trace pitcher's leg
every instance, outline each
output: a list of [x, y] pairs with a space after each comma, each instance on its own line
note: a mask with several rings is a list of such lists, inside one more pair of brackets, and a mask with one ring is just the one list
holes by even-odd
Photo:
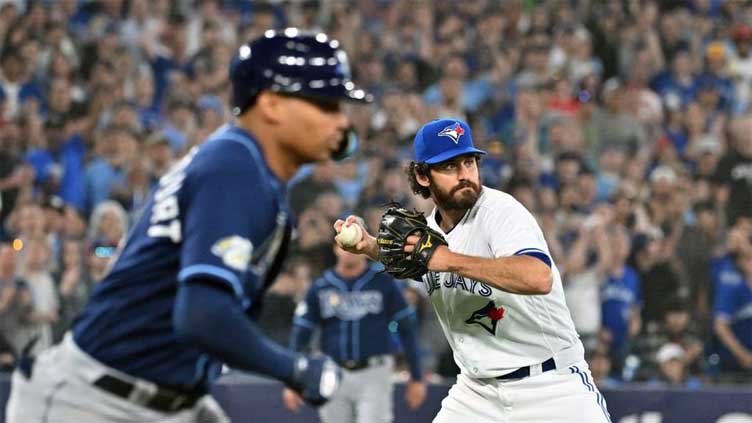
[[508, 417], [504, 412], [497, 388], [491, 383], [486, 383], [472, 379], [460, 374], [455, 384], [451, 388], [447, 396], [442, 402], [442, 407], [432, 423], [464, 423], [468, 422], [479, 423], [509, 423]]

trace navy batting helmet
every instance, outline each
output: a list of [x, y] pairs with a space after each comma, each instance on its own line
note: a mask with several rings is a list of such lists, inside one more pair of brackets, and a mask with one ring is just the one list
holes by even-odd
[[238, 115], [253, 104], [254, 99], [263, 89], [281, 93], [328, 100], [345, 100], [361, 102], [371, 102], [372, 96], [363, 90], [356, 87], [352, 81], [346, 53], [340, 49], [339, 42], [322, 33], [305, 32], [294, 28], [288, 28], [282, 31], [267, 30], [262, 37], [240, 47], [231, 64], [230, 77], [232, 84], [232, 98], [233, 114]]

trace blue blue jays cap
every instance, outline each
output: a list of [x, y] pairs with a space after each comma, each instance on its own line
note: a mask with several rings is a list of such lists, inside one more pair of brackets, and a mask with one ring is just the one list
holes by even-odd
[[357, 87], [352, 80], [347, 56], [337, 40], [331, 39], [324, 33], [315, 33], [303, 31], [296, 28], [287, 28], [282, 31], [268, 30], [259, 38], [241, 46], [233, 59], [230, 69], [230, 78], [232, 85], [232, 96], [233, 114], [238, 115], [251, 105], [258, 94], [264, 89], [284, 94], [328, 100], [341, 100], [357, 102], [372, 102], [372, 95]]
[[430, 122], [421, 127], [417, 133], [414, 140], [414, 160], [417, 162], [424, 162], [428, 164], [435, 164], [455, 157], [461, 155], [473, 153], [478, 154], [486, 154], [486, 152], [475, 148], [473, 144], [471, 128], [466, 123], [460, 120], [450, 119], [438, 119]]

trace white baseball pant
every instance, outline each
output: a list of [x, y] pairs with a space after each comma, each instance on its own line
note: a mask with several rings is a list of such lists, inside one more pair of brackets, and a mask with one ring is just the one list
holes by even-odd
[[605, 400], [595, 385], [586, 362], [582, 360], [570, 366], [515, 380], [480, 379], [470, 378], [463, 374], [458, 375], [457, 382], [451, 388], [447, 396], [442, 402], [442, 408], [432, 423], [561, 423], [610, 423], [610, 417], [608, 413]]
[[382, 356], [380, 364], [371, 366], [365, 369], [354, 371], [344, 370], [341, 387], [335, 394], [332, 399], [319, 409], [319, 415], [323, 423], [391, 423], [393, 419], [393, 387], [392, 376], [394, 364], [393, 356]]
[[114, 375], [142, 386], [147, 391], [156, 387], [150, 382], [137, 379], [110, 368], [97, 361], [79, 349], [69, 333], [61, 343], [41, 353], [34, 363], [32, 375], [30, 379], [17, 370], [13, 373], [10, 397], [8, 401], [6, 413], [6, 423], [102, 423], [106, 422], [129, 423], [229, 423], [229, 420], [214, 399], [208, 395], [200, 399], [193, 407], [169, 414], [150, 409], [107, 392], [93, 385], [93, 381], [106, 374]]

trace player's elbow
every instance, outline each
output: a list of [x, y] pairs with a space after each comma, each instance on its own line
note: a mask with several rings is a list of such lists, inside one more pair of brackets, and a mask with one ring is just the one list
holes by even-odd
[[553, 283], [553, 274], [551, 270], [548, 266], [543, 267], [545, 268], [541, 268], [532, 275], [533, 280], [531, 281], [535, 291], [533, 295], [545, 295], [550, 293], [552, 289]]
[[200, 344], [202, 340], [202, 335], [198, 326], [194, 320], [196, 316], [190, 312], [191, 308], [190, 303], [182, 303], [178, 301], [173, 311], [172, 321], [175, 335], [181, 343], [193, 345]]
[[224, 305], [217, 301], [213, 288], [204, 284], [195, 282], [187, 284], [179, 290], [173, 310], [172, 323], [178, 341], [198, 347], [212, 342], [208, 339], [217, 328], [215, 324], [221, 320], [222, 313], [226, 312]]

